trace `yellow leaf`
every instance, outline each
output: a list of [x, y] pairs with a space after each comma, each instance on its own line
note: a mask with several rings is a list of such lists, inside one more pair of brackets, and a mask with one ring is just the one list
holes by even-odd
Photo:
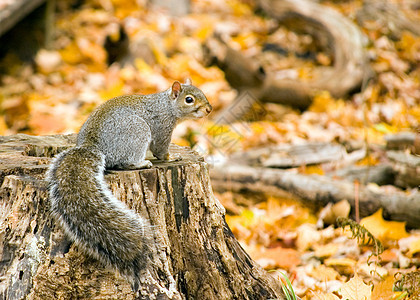
[[339, 108], [343, 108], [344, 104], [343, 100], [340, 100], [334, 99], [328, 91], [323, 91], [316, 94], [310, 107], [309, 106], [309, 111], [316, 112], [326, 112], [335, 111]]
[[347, 258], [332, 258], [330, 259], [326, 259], [323, 263], [327, 266], [340, 266], [351, 267], [355, 266], [356, 262], [355, 260]]
[[226, 216], [226, 220], [229, 225], [232, 229], [238, 225], [240, 225], [246, 228], [248, 228], [255, 224], [256, 220], [253, 212], [250, 210], [244, 209], [246, 210], [243, 210], [240, 216]]
[[323, 168], [319, 165], [308, 165], [310, 166], [305, 166], [301, 168], [300, 169], [301, 173], [306, 174], [312, 174], [323, 175], [325, 174]]
[[381, 133], [386, 134], [396, 133], [398, 130], [399, 129], [392, 126], [382, 122], [378, 124], [375, 124], [373, 127], [373, 128]]
[[239, 1], [227, 1], [227, 3], [231, 8], [233, 12], [234, 15], [239, 16], [244, 16], [249, 15], [253, 13], [250, 7], [244, 3], [242, 3]]
[[233, 150], [239, 146], [239, 142], [243, 139], [242, 133], [237, 132], [234, 127], [230, 127], [225, 125], [212, 124], [207, 130], [207, 135], [213, 147], [217, 149], [221, 149], [225, 151], [229, 151]]
[[166, 65], [168, 61], [168, 59], [166, 55], [165, 51], [162, 46], [161, 48], [157, 43], [151, 42], [152, 50], [154, 56], [155, 56], [157, 64], [162, 65]]
[[416, 253], [420, 252], [420, 238], [410, 243], [409, 250], [409, 254], [412, 255]]
[[304, 66], [297, 69], [298, 73], [298, 77], [301, 79], [305, 80], [312, 79], [313, 75], [312, 73], [312, 69], [306, 66]]
[[63, 49], [59, 51], [60, 54], [63, 60], [64, 61], [69, 64], [75, 64], [80, 63], [83, 59], [83, 57], [78, 46], [77, 46], [75, 42], [72, 42]]
[[244, 34], [239, 34], [239, 35], [232, 38], [232, 42], [237, 43], [240, 47], [242, 49], [246, 49], [252, 45], [254, 45], [256, 42], [256, 37], [254, 34], [250, 33], [242, 33]]
[[330, 244], [315, 246], [315, 256], [320, 258], [324, 258], [333, 256], [338, 251], [339, 247], [337, 244], [331, 244], [330, 242]]
[[370, 154], [357, 162], [357, 165], [364, 166], [372, 166], [376, 165], [381, 162], [380, 161], [379, 159], [371, 154]]
[[410, 33], [406, 31], [404, 31], [399, 42], [396, 43], [396, 47], [402, 52], [402, 56], [407, 59], [411, 59], [415, 60], [418, 59], [418, 54], [420, 50], [420, 38], [414, 36]]
[[121, 95], [123, 94], [124, 83], [120, 81], [119, 81], [111, 87], [111, 88], [104, 91], [99, 92], [100, 95], [103, 100], [107, 100]]
[[214, 24], [208, 22], [202, 26], [199, 29], [198, 27], [197, 31], [192, 35], [196, 38], [201, 42], [205, 41], [213, 32], [214, 28]]
[[405, 227], [405, 222], [387, 221], [383, 219], [382, 214], [382, 208], [372, 215], [361, 220], [360, 224], [368, 230], [378, 239], [383, 242], [389, 240], [397, 240], [408, 236]]
[[152, 74], [153, 72], [153, 70], [150, 65], [146, 63], [143, 59], [139, 58], [136, 58], [134, 62], [135, 66], [140, 72], [142, 74]]
[[367, 285], [356, 275], [355, 276], [342, 286], [340, 290], [341, 291], [342, 299], [355, 300], [371, 300], [371, 287]]
[[393, 276], [387, 276], [384, 280], [375, 285], [375, 286], [372, 293], [372, 300], [386, 300], [391, 299], [394, 293], [393, 292], [393, 288], [394, 282], [395, 280]]

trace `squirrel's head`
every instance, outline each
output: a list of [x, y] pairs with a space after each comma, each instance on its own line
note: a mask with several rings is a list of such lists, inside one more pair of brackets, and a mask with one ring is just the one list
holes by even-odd
[[180, 119], [193, 119], [200, 118], [206, 116], [211, 112], [212, 108], [206, 97], [202, 91], [196, 87], [192, 85], [191, 80], [187, 79], [184, 85], [177, 81], [174, 82], [171, 88], [170, 92], [170, 96], [173, 101], [175, 101], [175, 107], [177, 114]]

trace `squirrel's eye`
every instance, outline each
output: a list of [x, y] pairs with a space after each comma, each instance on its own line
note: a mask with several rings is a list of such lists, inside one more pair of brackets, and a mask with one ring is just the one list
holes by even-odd
[[190, 104], [194, 103], [194, 98], [191, 96], [187, 96], [185, 99], [185, 103]]

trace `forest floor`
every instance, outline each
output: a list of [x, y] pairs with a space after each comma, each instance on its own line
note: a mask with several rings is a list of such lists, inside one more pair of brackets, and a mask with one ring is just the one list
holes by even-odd
[[[333, 58], [326, 52], [317, 51], [311, 36], [290, 31], [268, 17], [257, 13], [249, 1], [192, 1], [190, 15], [174, 17], [164, 10], [150, 8], [140, 1], [110, 0], [87, 0], [81, 5], [74, 1], [57, 1], [54, 36], [50, 50], [40, 49], [32, 61], [23, 60], [17, 51], [10, 50], [0, 60], [0, 135], [27, 133], [37, 135], [77, 132], [92, 110], [106, 100], [122, 94], [149, 93], [166, 90], [174, 81], [189, 78], [205, 92], [214, 109], [209, 119], [183, 122], [174, 133], [173, 141], [178, 144], [193, 147], [205, 156], [211, 167], [222, 163], [232, 154], [251, 149], [284, 144], [300, 145], [309, 142], [337, 143], [374, 149], [355, 163], [359, 166], [373, 166], [387, 160], [383, 150], [386, 146], [385, 135], [403, 132], [419, 133], [420, 112], [420, 37], [408, 31], [396, 32], [380, 19], [358, 24], [365, 37], [370, 66], [374, 74], [373, 79], [363, 84], [362, 89], [343, 99], [336, 99], [326, 91], [319, 92], [308, 109], [302, 112], [279, 104], [257, 102], [260, 110], [252, 122], [238, 122], [228, 125], [215, 123], [214, 116], [236, 98], [238, 92], [229, 85], [222, 70], [214, 66], [208, 66], [202, 45], [214, 32], [229, 37], [230, 46], [264, 64], [270, 71], [292, 79], [310, 81], [315, 67], [331, 65]], [[228, 210], [227, 221], [233, 232], [250, 256], [279, 279], [281, 271], [287, 273], [297, 294], [304, 299], [420, 299], [420, 230], [406, 228], [405, 223], [384, 220], [381, 210], [359, 221], [368, 230], [376, 237], [367, 244], [352, 236], [352, 230], [338, 227], [333, 216], [349, 216], [350, 209], [346, 199], [325, 209], [308, 207], [291, 195], [274, 196], [267, 193], [243, 194], [228, 191], [215, 194]], [[109, 66], [107, 62], [108, 53], [104, 46], [107, 35], [112, 41], [121, 38], [120, 25], [125, 28], [132, 47], [125, 64], [115, 63]], [[363, 1], [319, 1], [324, 5], [339, 11], [355, 23]], [[391, 2], [409, 17], [420, 21], [420, 8], [410, 1], [397, 0]], [[305, 174], [324, 174], [335, 166], [317, 164], [294, 168], [295, 172]], [[262, 51], [268, 43], [276, 43], [282, 51]], [[391, 193], [399, 188], [391, 184], [375, 187]], [[410, 187], [402, 190], [409, 195], [418, 188]], [[383, 249], [378, 247], [377, 241], [381, 242]], [[352, 229], [360, 228], [353, 224]]]

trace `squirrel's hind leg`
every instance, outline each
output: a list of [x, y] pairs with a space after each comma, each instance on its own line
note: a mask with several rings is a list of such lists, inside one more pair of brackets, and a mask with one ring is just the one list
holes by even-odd
[[139, 169], [152, 167], [152, 163], [148, 160], [145, 159], [148, 148], [152, 138], [150, 127], [142, 118], [134, 115], [121, 117], [118, 114], [113, 121], [106, 124], [108, 128], [104, 128], [105, 132], [110, 131], [114, 132], [116, 137], [119, 137], [110, 141], [108, 140], [104, 141], [106, 161], [106, 167], [113, 169]]

